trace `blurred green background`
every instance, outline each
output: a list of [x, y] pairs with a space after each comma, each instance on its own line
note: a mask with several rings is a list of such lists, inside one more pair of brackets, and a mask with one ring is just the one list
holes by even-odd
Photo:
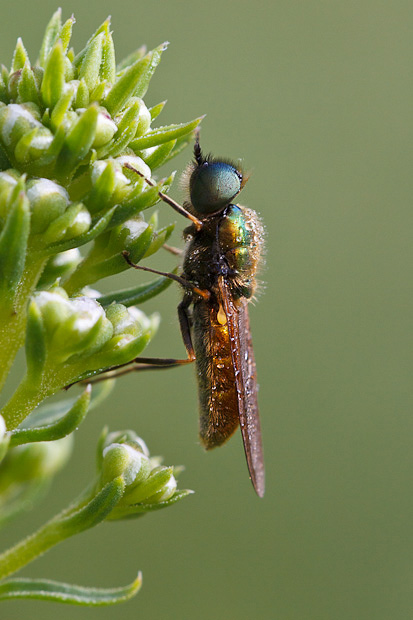
[[[22, 519], [1, 538], [3, 546], [32, 530], [64, 505], [91, 477], [97, 435], [105, 422], [113, 429], [132, 427], [145, 438], [153, 454], [163, 454], [167, 464], [186, 464], [180, 483], [197, 493], [170, 510], [149, 515], [135, 522], [105, 524], [60, 546], [21, 573], [98, 586], [128, 583], [141, 568], [145, 584], [136, 598], [121, 607], [93, 610], [33, 602], [3, 603], [0, 617], [9, 620], [25, 618], [120, 618], [246, 620], [406, 619], [413, 617], [412, 382], [412, 147], [413, 5], [403, 0], [321, 1], [206, 2], [73, 0], [63, 6], [63, 17], [76, 16], [74, 43], [77, 51], [106, 16], [111, 13], [118, 60], [145, 42], [150, 48], [165, 40], [171, 41], [145, 100], [150, 106], [167, 97], [168, 103], [159, 122], [185, 121], [207, 112], [201, 129], [204, 150], [242, 160], [253, 173], [239, 201], [259, 211], [266, 225], [267, 251], [263, 292], [251, 313], [260, 385], [260, 399], [267, 469], [267, 495], [260, 501], [249, 483], [239, 434], [224, 448], [205, 454], [198, 444], [196, 387], [193, 367], [122, 378], [104, 409], [92, 412], [78, 434], [74, 459], [55, 483], [42, 508]], [[6, 3], [2, 0], [1, 61], [9, 65], [17, 36], [21, 35], [31, 56], [35, 58], [45, 26], [57, 4], [49, 1]], [[146, 354], [171, 357], [184, 354], [175, 314], [180, 292], [174, 287], [142, 309], [162, 311], [162, 328]], [[174, 259], [164, 252], [151, 263], [167, 270], [174, 265]], [[164, 222], [178, 219], [164, 204], [159, 206]], [[143, 275], [127, 272], [120, 284], [139, 281]], [[180, 171], [191, 156], [188, 152], [172, 164]], [[173, 195], [181, 198], [176, 184]]]

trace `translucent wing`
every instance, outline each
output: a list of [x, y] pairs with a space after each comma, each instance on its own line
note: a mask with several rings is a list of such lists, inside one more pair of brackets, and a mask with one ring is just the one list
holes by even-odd
[[224, 278], [220, 277], [219, 282], [220, 300], [226, 316], [230, 341], [231, 353], [234, 369], [238, 403], [238, 412], [245, 453], [251, 480], [258, 495], [263, 497], [265, 489], [265, 475], [262, 442], [257, 397], [257, 389], [256, 368], [251, 339], [247, 302], [245, 299], [234, 301]]

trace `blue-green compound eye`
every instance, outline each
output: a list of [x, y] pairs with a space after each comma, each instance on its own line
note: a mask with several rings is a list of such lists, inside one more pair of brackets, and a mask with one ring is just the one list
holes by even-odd
[[210, 162], [206, 161], [194, 170], [191, 176], [190, 183], [190, 192], [191, 202], [194, 208], [200, 213], [213, 213], [220, 210], [230, 203], [233, 198], [237, 195], [241, 188], [242, 176], [232, 165], [224, 162]]

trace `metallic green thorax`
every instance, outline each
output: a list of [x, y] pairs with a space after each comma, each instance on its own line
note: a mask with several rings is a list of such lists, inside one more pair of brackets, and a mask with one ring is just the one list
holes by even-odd
[[183, 269], [183, 277], [203, 289], [214, 291], [219, 276], [224, 276], [230, 287], [232, 295], [235, 299], [252, 297], [256, 287], [255, 277], [258, 266], [262, 244], [263, 230], [262, 225], [256, 213], [252, 210], [241, 206], [230, 204], [222, 211], [203, 220], [204, 225], [201, 231], [197, 232], [191, 227], [187, 231], [190, 240], [187, 247]]
[[253, 210], [236, 205], [229, 205], [219, 227], [219, 243], [231, 270], [230, 278], [233, 282], [232, 288], [234, 296], [250, 298], [253, 294], [255, 289], [255, 274], [257, 269], [263, 234], [262, 226], [256, 214]]

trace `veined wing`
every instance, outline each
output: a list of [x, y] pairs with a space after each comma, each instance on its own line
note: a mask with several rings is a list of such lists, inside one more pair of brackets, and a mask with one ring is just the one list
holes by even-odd
[[257, 389], [256, 368], [250, 331], [247, 300], [243, 299], [234, 301], [225, 280], [221, 277], [218, 284], [220, 295], [220, 301], [226, 316], [230, 340], [231, 354], [233, 362], [238, 403], [238, 412], [245, 453], [251, 480], [258, 495], [263, 497], [265, 489], [265, 477], [262, 442], [257, 397]]

